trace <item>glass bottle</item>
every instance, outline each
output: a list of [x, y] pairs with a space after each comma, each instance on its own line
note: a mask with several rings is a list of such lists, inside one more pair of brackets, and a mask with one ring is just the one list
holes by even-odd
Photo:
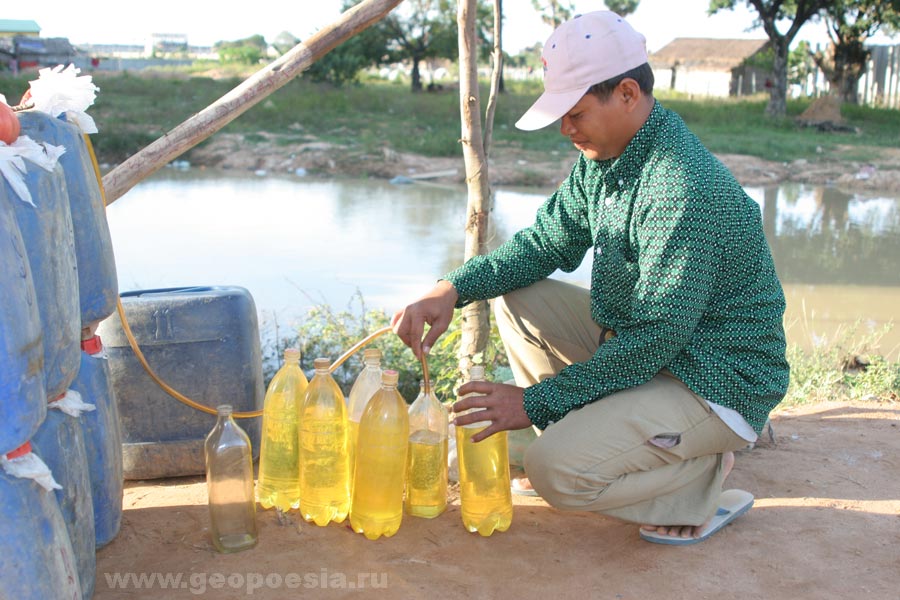
[[448, 465], [448, 432], [449, 418], [447, 410], [434, 394], [430, 384], [426, 386], [424, 380], [420, 385], [420, 394], [409, 408], [409, 427], [410, 431], [407, 460], [406, 512], [413, 516], [432, 518], [441, 514], [447, 507]]
[[351, 475], [351, 489], [354, 474], [355, 462], [355, 449], [358, 436], [360, 419], [367, 403], [375, 393], [381, 389], [382, 370], [381, 365], [382, 352], [376, 348], [366, 348], [363, 353], [364, 367], [358, 375], [350, 391], [348, 398], [348, 453]]
[[300, 407], [309, 383], [299, 365], [300, 351], [294, 347], [284, 350], [284, 362], [269, 384], [265, 397], [260, 450], [257, 489], [257, 497], [261, 506], [266, 509], [273, 507], [282, 511], [299, 508], [300, 495], [299, 472], [299, 443], [298, 422]]
[[[489, 536], [495, 531], [506, 531], [510, 526], [513, 515], [510, 482], [507, 431], [500, 431], [476, 443], [471, 442], [471, 437], [489, 426], [489, 422], [484, 421], [455, 427], [459, 463], [461, 514], [464, 525], [471, 533], [476, 531], [483, 536]], [[477, 365], [470, 368], [470, 381], [484, 381], [484, 366]]]
[[251, 445], [248, 436], [232, 418], [232, 405], [219, 405], [217, 409], [217, 422], [205, 441], [206, 474], [211, 525], [210, 529], [213, 546], [219, 551], [225, 553], [240, 551], [255, 546], [257, 542], [256, 509], [253, 487], [253, 471]]
[[395, 370], [385, 370], [382, 375], [382, 387], [367, 404], [360, 421], [358, 444], [356, 456], [356, 479], [354, 484], [350, 515], [351, 526], [355, 532], [362, 533], [369, 539], [373, 540], [383, 535], [390, 538], [399, 528], [402, 520], [409, 430], [409, 420], [407, 404], [397, 390], [398, 374]]
[[306, 394], [300, 409], [299, 424], [300, 458], [300, 512], [305, 520], [324, 527], [331, 521], [342, 522], [349, 512], [350, 492], [349, 465], [347, 455], [347, 423], [345, 398], [329, 370], [330, 362], [329, 358], [316, 358], [314, 362], [315, 373], [307, 388]]

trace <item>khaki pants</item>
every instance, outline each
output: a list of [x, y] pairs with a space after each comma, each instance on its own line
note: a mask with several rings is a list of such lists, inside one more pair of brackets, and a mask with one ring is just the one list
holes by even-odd
[[[525, 470], [535, 489], [552, 505], [561, 509], [593, 511], [638, 523], [662, 525], [701, 525], [714, 513], [723, 484], [722, 454], [745, 447], [747, 443], [732, 431], [704, 401], [673, 376], [664, 371], [642, 385], [616, 393], [573, 411], [543, 431], [525, 452]], [[569, 364], [588, 360], [597, 351], [602, 328], [591, 320], [589, 292], [583, 288], [553, 280], [545, 280], [493, 300], [494, 314], [518, 386], [527, 387], [555, 374]]]

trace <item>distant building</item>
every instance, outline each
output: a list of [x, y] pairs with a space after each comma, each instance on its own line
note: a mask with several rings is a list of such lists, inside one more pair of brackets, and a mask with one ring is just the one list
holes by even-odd
[[170, 33], [153, 33], [147, 41], [146, 56], [156, 56], [185, 55], [188, 50], [188, 37], [186, 34]]
[[767, 70], [752, 66], [747, 62], [767, 49], [768, 40], [693, 38], [677, 38], [650, 56], [649, 60], [656, 77], [655, 89], [668, 89], [692, 95], [720, 97], [751, 94], [767, 90], [767, 82], [771, 82], [771, 73]]
[[15, 73], [25, 69], [37, 69], [75, 62], [77, 51], [69, 42], [67, 38], [44, 38], [21, 35], [12, 37], [0, 37], [0, 65], [4, 65]]
[[31, 36], [35, 37], [39, 36], [41, 29], [39, 25], [33, 20], [0, 19], [0, 38], [4, 37]]

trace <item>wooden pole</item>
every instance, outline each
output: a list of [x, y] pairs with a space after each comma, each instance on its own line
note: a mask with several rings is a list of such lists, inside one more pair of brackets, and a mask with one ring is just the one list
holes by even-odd
[[[459, 53], [461, 134], [461, 142], [466, 172], [466, 181], [468, 194], [465, 244], [465, 260], [485, 253], [492, 199], [489, 182], [488, 161], [484, 144], [477, 67], [477, 42], [475, 31], [477, 0], [459, 0], [457, 16]], [[471, 366], [480, 362], [489, 340], [490, 328], [490, 314], [486, 300], [468, 303], [461, 311], [462, 323], [458, 355], [460, 371], [467, 377]], [[494, 68], [500, 68], [496, 62]]]
[[308, 68], [313, 63], [342, 42], [380, 20], [403, 0], [365, 0], [340, 15], [338, 20], [315, 34], [308, 40], [300, 43], [199, 113], [194, 115], [126, 160], [102, 178], [108, 204], [112, 203], [141, 181], [181, 154], [203, 141]]

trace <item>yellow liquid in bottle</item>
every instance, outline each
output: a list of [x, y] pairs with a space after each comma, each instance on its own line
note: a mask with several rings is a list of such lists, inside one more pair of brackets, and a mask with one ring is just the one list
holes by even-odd
[[346, 452], [346, 428], [343, 418], [316, 419], [304, 418], [301, 422], [301, 459], [300, 463], [301, 473], [300, 511], [305, 520], [314, 522], [320, 526], [326, 526], [329, 521], [342, 522], [349, 512], [349, 469]]
[[266, 393], [260, 445], [257, 498], [261, 506], [266, 509], [274, 507], [282, 511], [298, 508], [300, 495], [298, 421], [300, 408], [309, 383], [299, 366], [300, 352], [295, 349], [286, 349], [285, 361], [270, 383]]
[[428, 518], [436, 517], [445, 511], [447, 503], [448, 462], [447, 464], [448, 445], [447, 438], [434, 431], [420, 430], [410, 436], [407, 465], [406, 512], [414, 516]]
[[460, 480], [461, 514], [464, 525], [471, 533], [476, 531], [483, 536], [489, 536], [495, 531], [506, 531], [510, 526], [513, 514], [508, 459], [508, 440], [506, 431], [499, 432], [477, 443], [470, 442], [470, 438], [487, 427], [476, 423], [475, 426], [459, 426], [455, 428], [459, 460]]
[[398, 530], [402, 521], [409, 429], [406, 404], [396, 391], [381, 390], [372, 398], [364, 411], [358, 436], [355, 477], [350, 516], [351, 527], [357, 532], [372, 540], [382, 536], [390, 537]]
[[351, 490], [352, 495], [353, 483], [355, 480], [356, 448], [358, 441], [359, 427], [359, 423], [348, 419], [348, 432], [347, 447], [348, 463], [350, 472]]
[[343, 395], [328, 370], [330, 360], [318, 357], [314, 362], [316, 373], [309, 385], [300, 410], [299, 423], [300, 458], [300, 512], [305, 520], [324, 527], [331, 521], [342, 522], [349, 513], [350, 501], [350, 471], [347, 456], [347, 426], [346, 407]]
[[300, 495], [297, 416], [281, 410], [271, 410], [276, 407], [292, 406], [296, 411], [296, 404], [292, 405], [284, 400], [284, 393], [276, 393], [268, 400], [275, 405], [264, 417], [260, 456], [257, 496], [261, 506], [266, 509], [274, 507], [283, 511], [298, 508]]

